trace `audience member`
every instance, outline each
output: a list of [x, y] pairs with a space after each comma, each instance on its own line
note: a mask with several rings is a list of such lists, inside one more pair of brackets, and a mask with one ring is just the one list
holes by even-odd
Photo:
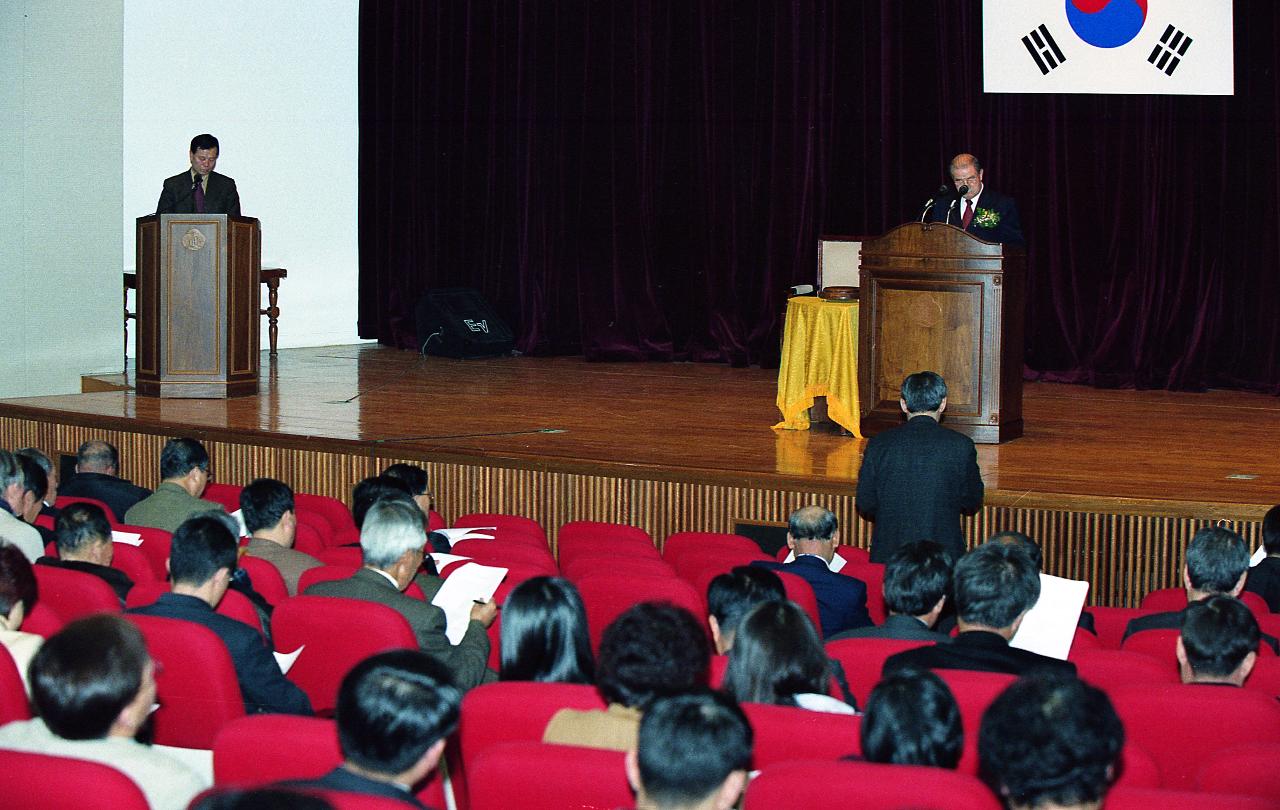
[[323, 562], [293, 548], [296, 536], [297, 522], [293, 492], [285, 483], [274, 479], [261, 478], [253, 481], [241, 491], [239, 502], [245, 527], [250, 536], [245, 553], [268, 561], [280, 572], [290, 596], [296, 594], [299, 580], [302, 574], [309, 569], [322, 566]]
[[963, 730], [958, 705], [949, 688], [937, 675], [927, 670], [905, 668], [885, 677], [875, 686], [870, 695], [860, 728], [862, 759], [875, 763], [928, 766], [955, 769], [961, 758], [963, 746]]
[[366, 515], [373, 505], [383, 500], [400, 500], [417, 506], [408, 484], [403, 479], [383, 474], [364, 479], [357, 483], [353, 490], [351, 511], [356, 528], [362, 529]]
[[857, 481], [856, 502], [857, 510], [874, 521], [870, 550], [871, 562], [885, 563], [907, 542], [929, 539], [939, 543], [957, 560], [966, 550], [960, 523], [961, 514], [974, 512], [983, 504], [984, 488], [972, 439], [939, 425], [947, 404], [947, 387], [941, 376], [929, 370], [909, 375], [901, 385], [900, 409], [907, 415], [907, 423], [872, 437], [865, 447]]
[[597, 656], [596, 686], [609, 707], [605, 710], [560, 710], [550, 719], [543, 736], [544, 742], [626, 751], [635, 748], [641, 715], [656, 698], [688, 693], [704, 683], [709, 663], [709, 649], [705, 631], [694, 617], [685, 610], [668, 603], [648, 602], [636, 605], [624, 612], [605, 629]]
[[31, 564], [17, 547], [0, 542], [0, 642], [10, 654], [29, 695], [28, 666], [43, 642], [42, 636], [20, 630], [25, 618], [34, 606], [37, 594], [37, 585]]
[[1240, 600], [1226, 596], [1212, 596], [1188, 605], [1182, 612], [1181, 632], [1176, 647], [1181, 679], [1185, 683], [1243, 686], [1256, 662], [1260, 635], [1258, 623], [1251, 611]]
[[[423, 560], [426, 541], [423, 517], [415, 505], [404, 500], [389, 498], [371, 504], [363, 518], [360, 538], [364, 565], [350, 578], [317, 583], [307, 589], [307, 594], [362, 599], [391, 607], [405, 617], [413, 629], [421, 648], [441, 660], [450, 669], [455, 683], [465, 689], [497, 678], [486, 666], [489, 650], [486, 629], [495, 619], [497, 608], [493, 600], [472, 606], [469, 625], [458, 645], [451, 645], [446, 635], [446, 620], [444, 611], [429, 601], [438, 592], [444, 580], [417, 573]], [[427, 601], [405, 595], [403, 591], [415, 580], [426, 595]]]
[[[1249, 571], [1249, 552], [1242, 538], [1232, 530], [1217, 526], [1208, 526], [1196, 531], [1188, 545], [1183, 570], [1183, 578], [1188, 603], [1195, 602], [1210, 596], [1223, 596], [1238, 597], [1243, 590]], [[1162, 629], [1180, 629], [1182, 622], [1182, 610], [1140, 616], [1131, 620], [1125, 628], [1124, 638], [1145, 630]], [[1280, 641], [1264, 632], [1260, 638], [1280, 655]]]
[[[1019, 545], [1025, 549], [1032, 558], [1038, 571], [1043, 575], [1043, 553], [1039, 544], [1025, 533], [1014, 530], [1003, 530], [992, 535], [986, 542], [993, 543], [1010, 543]], [[1078, 627], [1096, 635], [1095, 621], [1091, 612], [1087, 610], [1082, 610], [1077, 621]], [[941, 630], [948, 630], [945, 619], [940, 621], [936, 629]]]
[[1042, 673], [1019, 680], [1004, 691], [983, 714], [978, 743], [981, 776], [1011, 810], [1042, 808], [1058, 810], [1093, 810], [1099, 807], [1118, 773], [1119, 759], [1124, 743], [1124, 728], [1106, 693], [1073, 677]]
[[952, 560], [942, 546], [931, 541], [917, 541], [905, 545], [894, 553], [885, 568], [883, 594], [889, 615], [881, 626], [849, 630], [832, 636], [828, 641], [850, 638], [889, 638], [950, 643], [951, 637], [933, 629], [943, 611], [951, 586]]
[[165, 443], [160, 458], [160, 474], [162, 481], [152, 494], [137, 503], [125, 513], [125, 522], [132, 525], [157, 528], [174, 533], [187, 518], [209, 511], [224, 511], [223, 505], [200, 498], [209, 482], [209, 456], [201, 443], [191, 438], [174, 438]]
[[[156, 698], [154, 668], [140, 632], [123, 617], [107, 614], [97, 614], [71, 623], [47, 640], [31, 662], [30, 675], [33, 703], [40, 717], [0, 726], [0, 748], [33, 752], [99, 762], [124, 773], [141, 789], [153, 810], [185, 810], [189, 801], [208, 784], [183, 762], [134, 740], [149, 715]], [[86, 807], [94, 803], [86, 794]]]
[[625, 760], [628, 778], [637, 795], [636, 810], [728, 810], [735, 806], [747, 783], [753, 743], [753, 732], [746, 717], [736, 703], [722, 694], [702, 692], [655, 700], [640, 723], [637, 749], [628, 751]]
[[952, 643], [920, 647], [895, 654], [886, 660], [883, 671], [886, 676], [904, 667], [977, 670], [1023, 675], [1040, 668], [1074, 675], [1075, 664], [1009, 646], [1008, 642], [1016, 632], [1025, 614], [1037, 601], [1040, 591], [1039, 573], [1033, 559], [1020, 544], [987, 543], [967, 553], [955, 566], [953, 578], [954, 593], [958, 615], [958, 634]]
[[114, 555], [114, 545], [111, 526], [102, 508], [92, 503], [76, 502], [62, 510], [56, 522], [55, 539], [59, 557], [44, 556], [37, 560], [38, 564], [78, 571], [98, 577], [112, 587], [123, 606], [134, 583], [126, 573], [111, 566]]
[[236, 671], [238, 682], [247, 713], [268, 712], [311, 715], [312, 709], [306, 694], [284, 677], [259, 629], [214, 612], [230, 586], [237, 559], [237, 540], [220, 515], [198, 515], [183, 523], [173, 535], [169, 565], [173, 592], [161, 594], [155, 604], [133, 609], [131, 613], [183, 620], [204, 626], [213, 631], [226, 645]]
[[511, 590], [502, 607], [500, 680], [509, 680], [589, 684], [594, 682], [594, 665], [584, 605], [576, 587], [565, 578], [540, 576], [527, 579]]
[[1256, 594], [1265, 600], [1270, 611], [1274, 613], [1280, 612], [1280, 505], [1272, 507], [1265, 515], [1261, 527], [1262, 541], [1266, 556], [1256, 565], [1249, 569], [1245, 589]]
[[275, 787], [242, 790], [230, 788], [209, 792], [190, 806], [189, 810], [334, 810], [334, 806], [326, 799], [321, 796], [301, 791]]
[[19, 548], [29, 561], [33, 562], [43, 555], [45, 543], [36, 528], [23, 520], [26, 496], [26, 483], [22, 464], [14, 454], [6, 450], [0, 450], [0, 539]]
[[433, 494], [429, 488], [429, 480], [426, 471], [420, 466], [404, 463], [391, 464], [383, 473], [384, 476], [400, 480], [405, 484], [414, 501], [425, 517], [429, 517], [431, 512], [435, 507]]
[[424, 808], [412, 791], [438, 767], [447, 739], [459, 722], [462, 692], [451, 680], [448, 668], [427, 653], [411, 650], [395, 650], [371, 656], [354, 667], [343, 679], [337, 699], [336, 720], [343, 764], [318, 780], [288, 784], [395, 799], [411, 807]]
[[32, 525], [40, 535], [43, 548], [55, 541], [53, 530], [36, 523], [44, 507], [44, 498], [47, 491], [47, 477], [43, 469], [33, 458], [19, 454], [14, 454], [15, 459], [21, 468], [24, 482], [19, 509], [15, 514], [25, 522]]
[[711, 580], [707, 588], [708, 621], [716, 654], [727, 654], [732, 648], [737, 629], [743, 617], [755, 606], [768, 601], [785, 601], [787, 598], [783, 581], [772, 571], [747, 565], [733, 568], [730, 572], [718, 575]]
[[29, 447], [18, 450], [16, 454], [30, 458], [38, 464], [46, 476], [46, 490], [43, 500], [42, 507], [39, 514], [55, 520], [59, 511], [55, 506], [59, 491], [59, 477], [57, 468], [49, 457], [37, 448]]
[[806, 506], [790, 515], [787, 542], [796, 557], [790, 564], [767, 561], [752, 562], [755, 566], [795, 574], [806, 580], [812, 587], [819, 609], [822, 637], [826, 638], [845, 630], [873, 625], [867, 609], [866, 585], [860, 580], [831, 571], [830, 567], [839, 538], [838, 523], [835, 515], [827, 509], [817, 506]]
[[801, 608], [789, 601], [773, 601], [757, 605], [740, 621], [721, 689], [738, 701], [793, 706], [832, 713], [853, 714], [855, 708], [826, 694], [834, 668], [810, 620]]
[[119, 457], [117, 449], [108, 442], [93, 440], [80, 445], [77, 455], [76, 473], [61, 488], [61, 495], [92, 498], [107, 504], [112, 512], [114, 520], [122, 523], [128, 510], [151, 494], [150, 490], [133, 484], [119, 476]]

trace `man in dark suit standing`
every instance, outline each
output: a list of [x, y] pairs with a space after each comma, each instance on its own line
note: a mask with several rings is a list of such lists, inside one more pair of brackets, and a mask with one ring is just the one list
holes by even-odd
[[858, 579], [831, 571], [830, 566], [839, 537], [837, 520], [833, 512], [818, 506], [806, 506], [790, 515], [787, 541], [795, 556], [794, 562], [784, 563], [757, 561], [753, 565], [800, 576], [810, 584], [818, 604], [822, 637], [826, 638], [841, 631], [873, 625], [867, 609], [866, 584]]
[[928, 539], [940, 543], [956, 560], [966, 551], [960, 524], [960, 514], [978, 510], [983, 502], [984, 488], [976, 460], [976, 449], [971, 439], [938, 424], [947, 404], [947, 385], [937, 373], [925, 371], [908, 376], [902, 383], [900, 405], [909, 418], [906, 424], [873, 437], [866, 446], [857, 482], [856, 499], [857, 510], [874, 521], [870, 553], [871, 562], [885, 563], [906, 543]]
[[201, 134], [192, 139], [189, 153], [190, 169], [165, 180], [156, 210], [156, 214], [196, 213], [240, 215], [240, 204], [235, 182], [232, 178], [214, 172], [219, 153], [219, 143], [216, 137], [209, 134]]
[[1024, 241], [1021, 230], [1017, 205], [1013, 198], [984, 187], [983, 170], [976, 156], [967, 153], [958, 155], [951, 162], [949, 170], [959, 198], [955, 203], [948, 206], [936, 205], [932, 210], [932, 221], [952, 224], [985, 241], [1022, 245]]

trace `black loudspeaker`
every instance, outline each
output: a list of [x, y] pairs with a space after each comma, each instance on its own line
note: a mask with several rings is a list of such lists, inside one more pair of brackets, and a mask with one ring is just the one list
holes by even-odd
[[500, 356], [510, 354], [514, 345], [513, 333], [478, 291], [471, 288], [448, 288], [428, 291], [417, 304], [415, 316], [419, 349], [425, 354], [464, 359]]

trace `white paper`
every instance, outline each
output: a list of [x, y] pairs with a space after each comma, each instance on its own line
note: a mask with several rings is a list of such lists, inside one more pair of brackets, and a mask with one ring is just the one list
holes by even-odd
[[[840, 572], [848, 561], [837, 553], [828, 564], [828, 569], [835, 573]], [[795, 558], [795, 554], [792, 550], [782, 562], [789, 563], [794, 562]]]
[[239, 534], [240, 537], [248, 537], [250, 534], [244, 521], [242, 510], [237, 510], [229, 515], [237, 522]]
[[442, 535], [447, 539], [451, 546], [458, 541], [468, 539], [495, 539], [494, 534], [488, 534], [484, 532], [496, 532], [497, 527], [466, 527], [464, 528], [447, 528], [437, 529], [433, 532]]
[[1264, 545], [1260, 545], [1251, 558], [1249, 563], [1250, 567], [1257, 566], [1267, 555], [1266, 549]]
[[469, 561], [451, 573], [431, 602], [444, 611], [446, 618], [446, 635], [451, 644], [456, 645], [460, 643], [468, 627], [471, 609], [476, 601], [483, 602], [492, 598], [502, 580], [508, 572], [507, 568], [480, 565]]
[[1010, 646], [1066, 661], [1070, 651], [1078, 623], [1089, 589], [1089, 582], [1071, 580], [1041, 573], [1041, 591], [1039, 599], [1024, 617], [1021, 625], [1010, 642]]
[[283, 653], [276, 651], [272, 651], [275, 659], [281, 670], [282, 674], [287, 674], [290, 670], [305, 647], [305, 644], [293, 652], [287, 653]]
[[455, 562], [469, 560], [473, 558], [464, 556], [438, 552], [434, 552], [429, 555], [435, 563], [438, 571]]
[[124, 532], [113, 529], [112, 536], [113, 542], [118, 542], [137, 547], [141, 546], [143, 541], [141, 535], [138, 533]]
[[212, 751], [203, 749], [197, 749], [160, 745], [151, 745], [152, 750], [162, 752], [186, 764], [204, 779], [205, 783], [211, 785], [213, 781]]

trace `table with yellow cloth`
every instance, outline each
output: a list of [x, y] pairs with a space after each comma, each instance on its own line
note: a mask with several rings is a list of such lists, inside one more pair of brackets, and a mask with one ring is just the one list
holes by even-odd
[[778, 380], [777, 406], [784, 417], [773, 429], [807, 430], [810, 426], [808, 411], [818, 396], [826, 397], [829, 417], [858, 438], [862, 438], [859, 428], [860, 412], [857, 377], [859, 307], [857, 302], [828, 301], [814, 297], [801, 296], [788, 299], [781, 363]]

